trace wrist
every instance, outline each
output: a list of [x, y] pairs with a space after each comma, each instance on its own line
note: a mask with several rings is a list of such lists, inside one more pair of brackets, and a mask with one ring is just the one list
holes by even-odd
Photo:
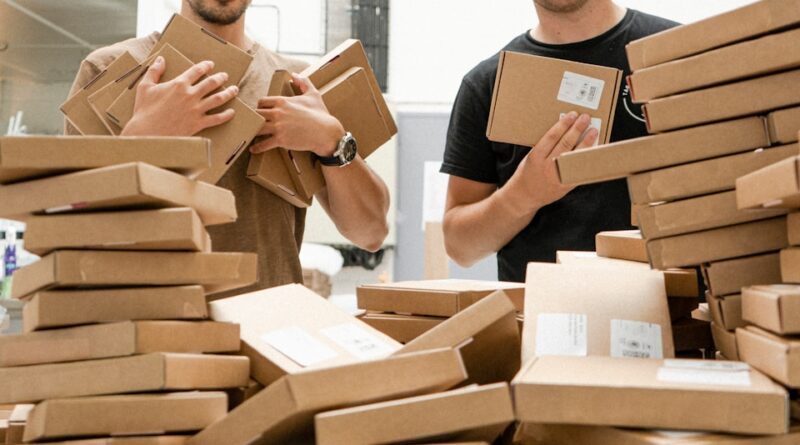
[[326, 125], [325, 131], [323, 133], [325, 136], [321, 144], [313, 150], [315, 154], [321, 157], [332, 157], [336, 151], [340, 140], [345, 136], [346, 132], [340, 122], [336, 119], [332, 117], [330, 124]]

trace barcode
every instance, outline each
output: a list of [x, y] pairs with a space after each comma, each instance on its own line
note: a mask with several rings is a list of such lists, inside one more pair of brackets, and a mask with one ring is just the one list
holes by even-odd
[[593, 102], [597, 93], [597, 87], [595, 86], [591, 86], [589, 90], [588, 99], [591, 102]]
[[650, 354], [647, 352], [639, 351], [623, 350], [622, 353], [623, 357], [640, 358], [650, 358]]

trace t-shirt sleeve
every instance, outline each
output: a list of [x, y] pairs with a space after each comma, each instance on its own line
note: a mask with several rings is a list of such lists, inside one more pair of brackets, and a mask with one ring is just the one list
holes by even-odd
[[497, 184], [499, 181], [496, 169], [496, 162], [491, 142], [485, 137], [489, 114], [489, 103], [491, 99], [484, 91], [483, 95], [466, 77], [462, 82], [452, 110], [447, 136], [444, 158], [441, 172], [447, 174], [483, 183]]
[[[80, 65], [78, 72], [67, 97], [71, 97], [98, 75], [101, 71], [96, 65], [88, 60], [84, 60]], [[81, 134], [65, 117], [64, 122], [64, 135], [79, 135]]]

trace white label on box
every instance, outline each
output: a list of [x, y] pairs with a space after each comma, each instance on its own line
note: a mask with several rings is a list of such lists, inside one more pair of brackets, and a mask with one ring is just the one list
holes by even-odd
[[561, 83], [557, 98], [560, 101], [596, 110], [599, 108], [605, 82], [602, 80], [567, 71], [565, 70]]
[[262, 334], [261, 339], [274, 348], [301, 366], [306, 367], [314, 365], [337, 357], [337, 352], [320, 341], [315, 338], [305, 330], [297, 326], [293, 326]]
[[538, 314], [536, 325], [536, 356], [552, 355], [587, 356], [587, 314], [553, 313]]
[[612, 319], [610, 333], [611, 357], [645, 358], [662, 359], [663, 355], [661, 326], [657, 324], [627, 320]]
[[327, 337], [357, 358], [364, 360], [382, 358], [391, 355], [397, 348], [396, 348], [362, 328], [353, 324], [342, 324], [321, 330], [321, 333]]
[[740, 386], [751, 386], [749, 367], [746, 363], [739, 362], [692, 360], [666, 360], [658, 370], [657, 379], [661, 381], [675, 383], [683, 383], [703, 385]]

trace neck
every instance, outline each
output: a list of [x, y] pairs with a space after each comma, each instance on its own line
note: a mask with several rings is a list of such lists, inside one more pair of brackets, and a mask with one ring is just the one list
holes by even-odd
[[553, 12], [544, 8], [537, 3], [536, 7], [539, 23], [531, 32], [532, 37], [538, 41], [550, 44], [565, 44], [585, 41], [602, 34], [617, 25], [625, 16], [626, 9], [609, 0], [587, 2], [581, 9], [568, 13]]
[[207, 22], [192, 9], [185, 0], [183, 0], [180, 14], [195, 23], [241, 49], [246, 51], [250, 49], [254, 43], [251, 39], [246, 36], [245, 31], [245, 15], [243, 15], [234, 23], [227, 25], [221, 25]]

